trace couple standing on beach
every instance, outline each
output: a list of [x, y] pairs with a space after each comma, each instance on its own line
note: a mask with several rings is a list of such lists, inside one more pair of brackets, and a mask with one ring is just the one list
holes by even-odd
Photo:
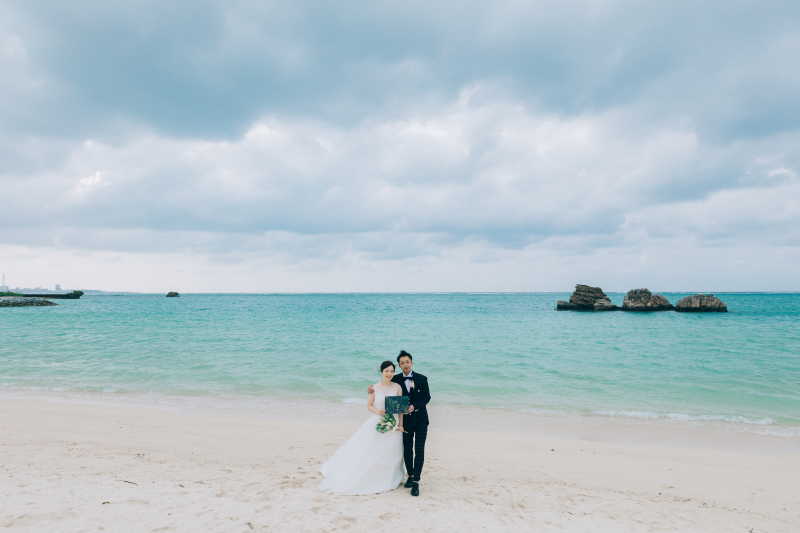
[[[429, 422], [426, 406], [431, 399], [426, 376], [412, 372], [413, 360], [411, 354], [401, 350], [397, 360], [402, 372], [395, 374], [395, 364], [385, 360], [380, 367], [382, 382], [368, 386], [368, 409], [374, 414], [361, 427], [320, 469], [325, 479], [319, 486], [321, 490], [339, 495], [365, 495], [396, 489], [403, 480], [403, 461], [408, 478], [404, 486], [411, 489], [411, 496], [418, 496], [420, 476], [423, 464], [425, 444]], [[393, 396], [409, 396], [408, 414], [400, 414], [397, 426], [392, 430], [381, 432], [378, 428], [385, 413], [385, 398]]]

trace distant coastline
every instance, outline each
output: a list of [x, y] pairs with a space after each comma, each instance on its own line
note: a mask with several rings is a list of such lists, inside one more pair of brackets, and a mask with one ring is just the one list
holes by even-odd
[[51, 294], [45, 293], [33, 293], [35, 294], [25, 293], [20, 296], [28, 298], [58, 299], [78, 299], [85, 293], [82, 291], [73, 291], [68, 293], [55, 293]]

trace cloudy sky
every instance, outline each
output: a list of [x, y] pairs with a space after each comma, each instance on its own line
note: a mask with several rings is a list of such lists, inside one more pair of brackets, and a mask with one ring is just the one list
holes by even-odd
[[0, 267], [10, 285], [163, 292], [328, 291], [569, 291], [579, 281], [619, 292], [638, 287], [667, 291], [800, 290], [800, 5], [795, 2], [627, 2], [623, 1], [363, 2], [225, 1], [56, 2], [0, 0]]

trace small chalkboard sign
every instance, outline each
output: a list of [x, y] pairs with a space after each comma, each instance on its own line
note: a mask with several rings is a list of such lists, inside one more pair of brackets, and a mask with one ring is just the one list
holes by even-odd
[[397, 396], [395, 397], [385, 397], [385, 412], [388, 414], [407, 414], [409, 407], [409, 396]]

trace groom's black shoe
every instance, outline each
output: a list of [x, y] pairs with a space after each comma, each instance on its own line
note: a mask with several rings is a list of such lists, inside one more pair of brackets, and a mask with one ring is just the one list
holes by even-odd
[[418, 496], [419, 494], [419, 484], [416, 482], [412, 482], [412, 489], [410, 493], [413, 496]]
[[404, 486], [406, 488], [411, 488], [414, 482], [412, 477], [409, 476]]

